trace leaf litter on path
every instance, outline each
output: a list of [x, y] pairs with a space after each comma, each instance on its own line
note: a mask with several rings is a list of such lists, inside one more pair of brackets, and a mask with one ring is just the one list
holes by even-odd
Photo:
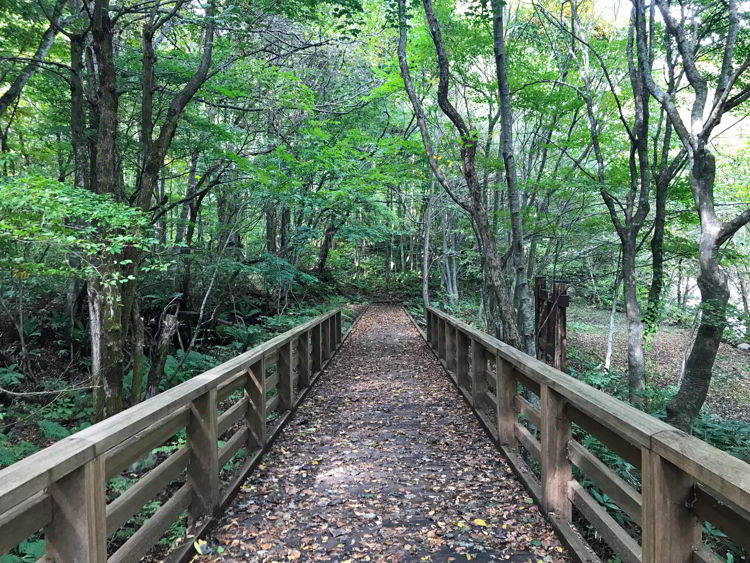
[[252, 474], [208, 540], [211, 554], [195, 557], [201, 561], [429, 561], [436, 562], [465, 561], [557, 562], [569, 560], [557, 537], [445, 375], [440, 366], [401, 308], [378, 305], [368, 310], [256, 471]]

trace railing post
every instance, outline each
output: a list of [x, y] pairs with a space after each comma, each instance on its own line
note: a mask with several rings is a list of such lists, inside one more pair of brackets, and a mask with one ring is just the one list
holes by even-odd
[[330, 317], [321, 322], [322, 343], [321, 347], [322, 347], [323, 360], [327, 360], [331, 356], [330, 325]]
[[292, 363], [292, 358], [293, 354], [292, 347], [292, 341], [290, 340], [284, 344], [279, 348], [278, 365], [279, 380], [278, 385], [281, 409], [283, 411], [292, 409], [294, 402], [294, 391]]
[[330, 330], [329, 340], [330, 344], [329, 357], [333, 355], [337, 345], [337, 340], [336, 319], [334, 314], [333, 316], [329, 317], [329, 332]]
[[432, 315], [428, 308], [425, 308], [425, 333], [428, 344], [432, 345]]
[[306, 331], [299, 336], [297, 350], [298, 348], [298, 364], [299, 384], [300, 388], [307, 387], [310, 383], [310, 356], [309, 345], [310, 331]]
[[642, 563], [658, 563], [666, 560], [672, 563], [690, 563], [693, 559], [693, 550], [702, 547], [702, 526], [693, 513], [687, 509], [686, 503], [692, 497], [694, 482], [688, 475], [653, 451], [642, 446], [642, 465], [641, 469], [642, 483]]
[[516, 393], [517, 386], [513, 372], [513, 366], [498, 354], [496, 356], [496, 413], [498, 436], [498, 440], [500, 444], [510, 445], [514, 443], [514, 426], [516, 418], [514, 401]]
[[248, 377], [246, 386], [246, 390], [249, 401], [248, 409], [246, 413], [246, 423], [250, 432], [248, 447], [248, 455], [257, 448], [262, 448], [266, 441], [266, 411], [265, 388], [265, 360], [262, 359], [249, 367], [248, 372]]
[[321, 324], [317, 324], [312, 327], [311, 333], [312, 363], [312, 373], [314, 374], [320, 371], [322, 363], [321, 328]]
[[106, 543], [106, 512], [104, 456], [99, 456], [56, 482], [49, 488], [52, 501], [52, 520], [45, 530], [47, 557], [43, 560], [61, 563], [71, 562], [82, 563], [103, 563], [107, 562]]
[[445, 347], [445, 336], [447, 327], [447, 323], [444, 319], [440, 318], [438, 324], [438, 347], [437, 345], [438, 357], [441, 359], [445, 359], [446, 352]]
[[564, 412], [565, 401], [560, 395], [546, 385], [541, 385], [541, 447], [543, 502], [545, 509], [565, 521], [570, 522], [572, 518], [572, 505], [568, 495], [568, 486], [572, 476], [572, 466], [568, 456], [568, 445], [571, 438], [571, 425]]
[[469, 377], [469, 373], [468, 350], [470, 341], [467, 335], [463, 331], [456, 329], [456, 371], [457, 383], [460, 389], [468, 390], [470, 384]]
[[486, 380], [486, 355], [484, 346], [476, 340], [472, 338], [471, 343], [471, 352], [472, 356], [471, 369], [471, 391], [472, 405], [478, 410], [483, 401], [483, 397], [487, 389]]
[[445, 339], [445, 357], [446, 367], [449, 372], [455, 372], [456, 354], [455, 337], [456, 329], [453, 325], [446, 322]]
[[335, 324], [336, 342], [337, 346], [341, 343], [343, 338], [342, 327], [342, 314], [340, 310], [335, 314], [336, 323]]
[[187, 439], [191, 452], [191, 456], [187, 474], [192, 491], [192, 499], [190, 505], [190, 515], [194, 521], [204, 515], [213, 516], [218, 509], [219, 505], [218, 429], [217, 424], [217, 388], [213, 387], [192, 401], [190, 418], [187, 428]]

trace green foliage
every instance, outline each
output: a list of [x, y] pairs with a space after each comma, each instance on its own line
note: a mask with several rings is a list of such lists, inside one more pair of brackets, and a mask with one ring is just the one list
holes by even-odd
[[37, 424], [44, 437], [50, 440], [59, 440], [70, 435], [70, 431], [58, 423], [50, 420], [42, 420], [37, 422]]

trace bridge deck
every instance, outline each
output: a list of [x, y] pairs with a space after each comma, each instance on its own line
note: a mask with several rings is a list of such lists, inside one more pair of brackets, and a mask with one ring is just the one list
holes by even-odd
[[200, 560], [221, 561], [277, 561], [300, 560], [343, 561], [567, 561], [567, 556], [550, 527], [477, 422], [404, 312], [400, 308], [379, 306], [367, 311], [285, 431], [239, 494], [210, 539], [215, 554]]

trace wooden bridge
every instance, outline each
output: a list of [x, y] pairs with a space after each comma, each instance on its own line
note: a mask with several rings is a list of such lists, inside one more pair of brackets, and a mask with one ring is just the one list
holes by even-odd
[[[422, 561], [598, 561], [596, 553], [614, 553], [627, 562], [713, 562], [725, 560], [704, 547], [703, 522], [750, 550], [750, 466], [435, 309], [428, 309], [425, 335], [400, 308], [371, 307], [344, 340], [340, 310], [331, 311], [131, 409], [62, 440], [0, 472], [0, 555], [32, 536], [46, 539], [46, 561], [87, 562], [191, 559], [197, 544], [205, 561], [349, 560]], [[112, 480], [158, 447], [161, 460], [118, 496], [111, 486]], [[583, 445], [593, 438], [631, 465], [628, 483]], [[161, 505], [127, 539], [115, 539], [118, 531], [155, 498]], [[171, 525], [188, 517], [190, 538], [177, 546], [157, 545]], [[628, 516], [615, 520], [613, 504]]]

